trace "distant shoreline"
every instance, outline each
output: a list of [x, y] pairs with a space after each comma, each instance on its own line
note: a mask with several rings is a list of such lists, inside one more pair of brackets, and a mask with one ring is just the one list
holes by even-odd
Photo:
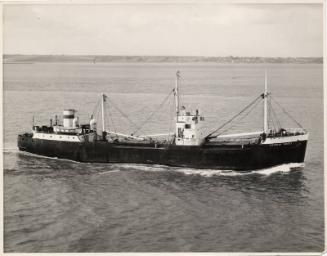
[[3, 55], [3, 62], [6, 64], [29, 64], [37, 62], [49, 62], [84, 63], [155, 63], [195, 63], [199, 62], [210, 63], [283, 63], [306, 64], [323, 64], [323, 57], [248, 57], [237, 57], [233, 56], [221, 57], [175, 56], [127, 56], [97, 55], [20, 55], [16, 55]]

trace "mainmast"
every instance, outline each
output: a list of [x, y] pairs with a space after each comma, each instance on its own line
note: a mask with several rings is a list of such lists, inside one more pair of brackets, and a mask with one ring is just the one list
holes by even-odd
[[265, 88], [263, 96], [264, 100], [264, 120], [263, 120], [264, 122], [263, 127], [264, 133], [268, 133], [268, 112], [267, 99], [268, 95], [267, 86], [267, 71], [265, 68]]
[[102, 131], [104, 134], [105, 130], [105, 113], [104, 115], [105, 107], [104, 107], [106, 95], [104, 94], [102, 94], [101, 106], [102, 110], [101, 108], [102, 118]]
[[178, 70], [176, 73], [175, 89], [174, 93], [175, 99], [176, 113], [177, 118], [179, 114], [179, 88], [178, 90], [179, 83], [180, 73]]

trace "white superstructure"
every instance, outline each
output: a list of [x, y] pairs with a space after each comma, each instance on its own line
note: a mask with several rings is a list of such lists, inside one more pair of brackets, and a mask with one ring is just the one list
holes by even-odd
[[56, 141], [60, 141], [75, 142], [81, 142], [85, 141], [84, 136], [72, 135], [62, 134], [48, 133], [38, 132], [34, 132], [33, 135], [33, 139], [39, 139]]
[[180, 78], [179, 71], [176, 74], [176, 81], [174, 93], [175, 98], [176, 112], [176, 120], [175, 143], [177, 145], [200, 145], [203, 141], [203, 135], [201, 132], [201, 126], [199, 122], [204, 121], [204, 117], [200, 116], [198, 109], [193, 112], [188, 112], [184, 106], [180, 107], [179, 90], [178, 86], [179, 84], [179, 76]]
[[203, 141], [203, 135], [200, 128], [201, 128], [200, 122], [204, 120], [204, 119], [201, 115], [200, 117], [198, 110], [194, 111], [196, 113], [186, 112], [185, 107], [182, 107], [177, 116], [176, 129], [176, 134], [175, 141], [176, 145], [200, 145]]
[[96, 123], [95, 119], [91, 119], [90, 124], [85, 126], [79, 124], [79, 120], [77, 116], [75, 116], [76, 111], [73, 109], [67, 109], [63, 111], [63, 120], [62, 125], [58, 124], [57, 116], [55, 121], [55, 125], [52, 125], [52, 120], [50, 120], [50, 127], [44, 126], [40, 127], [35, 125], [33, 128], [33, 139], [37, 139], [57, 141], [74, 142], [94, 141], [96, 138]]

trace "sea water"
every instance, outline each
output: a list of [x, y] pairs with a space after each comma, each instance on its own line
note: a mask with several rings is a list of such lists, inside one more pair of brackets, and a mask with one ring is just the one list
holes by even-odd
[[[6, 252], [184, 252], [192, 251], [223, 252], [268, 252], [323, 251], [323, 231], [323, 103], [322, 64], [258, 64], [160, 63], [143, 64], [137, 63], [20, 63], [4, 65], [4, 246]], [[17, 134], [31, 130], [34, 115], [34, 124], [49, 124], [49, 119], [61, 115], [64, 108], [76, 108], [81, 122], [87, 123], [92, 114], [100, 121], [99, 111], [95, 108], [102, 92], [108, 96], [106, 116], [106, 125], [110, 130], [130, 134], [143, 124], [137, 134], [147, 134], [173, 132], [174, 102], [172, 96], [163, 102], [174, 86], [175, 74], [178, 69], [181, 73], [180, 93], [182, 105], [199, 111], [205, 118], [203, 133], [208, 133], [221, 125], [264, 91], [264, 69], [268, 70], [268, 86], [274, 98], [310, 133], [306, 156], [304, 164], [293, 164], [242, 173], [231, 170], [208, 170], [137, 164], [91, 164], [36, 156], [32, 154], [19, 152], [16, 144]], [[227, 132], [248, 132], [263, 129], [262, 105], [258, 105], [250, 114], [230, 128]], [[297, 126], [275, 105], [274, 110], [284, 127]]]

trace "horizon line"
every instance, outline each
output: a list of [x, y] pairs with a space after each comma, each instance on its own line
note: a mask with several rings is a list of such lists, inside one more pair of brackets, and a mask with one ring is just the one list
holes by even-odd
[[32, 55], [37, 56], [86, 56], [100, 56], [121, 57], [173, 57], [186, 58], [190, 57], [197, 58], [324, 58], [324, 56], [271, 56], [256, 56], [226, 55], [215, 56], [197, 55], [130, 55], [126, 54], [128, 55], [121, 54], [123, 55], [102, 54], [62, 54], [58, 53], [54, 54], [50, 54], [50, 53], [46, 54], [28, 53], [29, 54], [23, 53], [3, 53], [3, 56], [18, 55], [23, 55], [28, 56]]

